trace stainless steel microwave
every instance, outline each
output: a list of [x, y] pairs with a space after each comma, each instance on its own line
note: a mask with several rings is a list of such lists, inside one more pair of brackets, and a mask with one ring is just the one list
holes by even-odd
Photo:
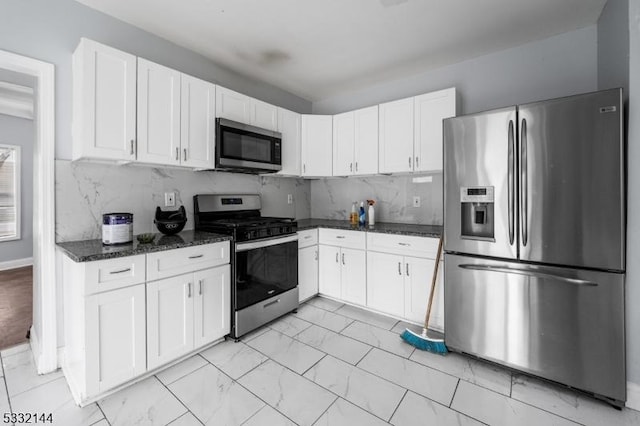
[[222, 118], [216, 118], [216, 136], [215, 165], [216, 169], [221, 170], [249, 173], [263, 173], [276, 172], [282, 169], [282, 155], [281, 151], [282, 137], [281, 133], [245, 124]]

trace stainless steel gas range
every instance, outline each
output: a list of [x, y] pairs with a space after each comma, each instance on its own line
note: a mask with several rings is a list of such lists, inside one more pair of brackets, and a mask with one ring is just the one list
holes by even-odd
[[233, 236], [234, 242], [232, 248], [231, 337], [238, 338], [262, 325], [298, 308], [298, 252], [297, 223], [292, 219], [260, 216], [261, 203], [260, 196], [255, 194], [200, 194], [194, 196], [194, 213], [196, 230], [220, 233]]

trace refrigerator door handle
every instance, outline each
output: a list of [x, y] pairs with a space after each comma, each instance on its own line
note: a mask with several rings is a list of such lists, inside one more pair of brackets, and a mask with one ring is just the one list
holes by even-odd
[[514, 153], [515, 149], [514, 132], [514, 124], [513, 120], [509, 120], [508, 137], [508, 221], [509, 241], [510, 245], [514, 245], [514, 227], [515, 219], [514, 221], [515, 203], [515, 166]]
[[598, 284], [594, 282], [577, 278], [567, 277], [546, 272], [540, 271], [519, 269], [506, 266], [498, 266], [478, 264], [461, 264], [458, 268], [469, 270], [493, 272], [509, 273], [516, 274], [538, 278], [542, 278], [551, 279], [571, 284], [583, 286], [598, 286]]
[[527, 126], [526, 119], [523, 118], [521, 123], [520, 142], [520, 196], [521, 200], [520, 205], [521, 221], [522, 243], [523, 247], [527, 246], [528, 236], [528, 224], [527, 209], [528, 205], [527, 180]]

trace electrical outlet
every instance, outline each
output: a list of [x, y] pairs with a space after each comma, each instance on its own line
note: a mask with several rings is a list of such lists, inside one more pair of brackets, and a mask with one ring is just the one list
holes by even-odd
[[288, 194], [287, 197], [287, 202], [288, 204], [292, 204], [293, 202], [293, 198], [292, 194]]
[[413, 207], [420, 207], [421, 205], [421, 200], [419, 196], [413, 196]]
[[165, 196], [165, 207], [174, 207], [175, 205], [175, 192], [168, 192], [164, 194]]

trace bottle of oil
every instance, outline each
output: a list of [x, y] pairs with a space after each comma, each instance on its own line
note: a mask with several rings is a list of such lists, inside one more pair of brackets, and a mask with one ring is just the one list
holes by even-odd
[[350, 215], [350, 224], [353, 226], [357, 226], [358, 224], [358, 214], [356, 208], [356, 202], [353, 202]]

